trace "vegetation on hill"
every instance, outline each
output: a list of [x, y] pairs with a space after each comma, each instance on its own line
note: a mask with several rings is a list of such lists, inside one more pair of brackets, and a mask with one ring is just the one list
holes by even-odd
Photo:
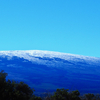
[[85, 94], [84, 96], [80, 96], [80, 94], [78, 90], [69, 92], [68, 89], [57, 89], [56, 92], [55, 91], [53, 95], [46, 93], [48, 94], [44, 97], [43, 98], [35, 96], [34, 93], [34, 89], [31, 89], [28, 85], [23, 82], [19, 82], [8, 80], [10, 79], [6, 80], [6, 76], [9, 75], [2, 70], [0, 73], [0, 100], [100, 100], [100, 96], [98, 93], [97, 95], [91, 94]]
[[41, 100], [41, 98], [39, 97], [37, 97], [33, 94], [34, 90], [35, 89], [31, 89], [28, 85], [23, 82], [17, 82], [9, 80], [6, 80], [7, 73], [6, 73], [2, 70], [0, 73], [0, 100]]

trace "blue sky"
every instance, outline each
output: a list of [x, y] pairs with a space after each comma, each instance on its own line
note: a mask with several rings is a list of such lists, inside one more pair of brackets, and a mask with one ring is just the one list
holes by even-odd
[[62, 52], [90, 56], [100, 57], [100, 0], [0, 0], [0, 51], [5, 50], [45, 50]]

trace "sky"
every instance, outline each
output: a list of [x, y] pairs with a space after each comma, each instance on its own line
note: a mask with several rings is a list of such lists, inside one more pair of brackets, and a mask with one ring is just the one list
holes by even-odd
[[0, 51], [17, 50], [41, 50], [54, 51], [67, 53], [83, 55], [88, 56], [100, 57], [100, 0], [0, 0]]

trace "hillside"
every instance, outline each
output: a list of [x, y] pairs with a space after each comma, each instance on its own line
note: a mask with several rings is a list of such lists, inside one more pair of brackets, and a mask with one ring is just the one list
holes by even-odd
[[36, 93], [40, 93], [45, 91], [47, 90], [51, 91], [55, 91], [58, 88], [64, 88], [72, 90], [77, 89], [81, 92], [79, 93], [100, 93], [100, 58], [84, 56], [71, 54], [56, 52], [47, 51], [33, 50], [30, 50], [26, 51], [0, 51], [0, 70], [3, 70], [8, 73], [8, 77], [7, 78], [16, 80], [17, 81], [23, 81], [36, 90]]

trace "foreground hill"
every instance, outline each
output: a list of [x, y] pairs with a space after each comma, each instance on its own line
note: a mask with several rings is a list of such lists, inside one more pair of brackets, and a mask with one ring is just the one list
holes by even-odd
[[76, 89], [80, 91], [80, 93], [100, 93], [100, 58], [84, 56], [70, 54], [55, 52], [45, 51], [33, 50], [30, 50], [26, 51], [0, 51], [0, 69], [3, 70], [8, 73], [8, 77], [7, 78], [16, 80], [17, 81], [23, 81], [36, 90], [36, 93], [40, 93], [46, 91], [54, 91], [58, 88], [64, 88], [72, 90]]

